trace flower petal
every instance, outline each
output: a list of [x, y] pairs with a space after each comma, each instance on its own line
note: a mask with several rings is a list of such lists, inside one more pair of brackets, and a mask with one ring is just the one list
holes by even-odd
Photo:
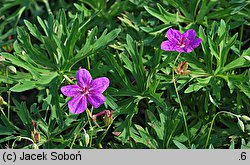
[[200, 38], [196, 38], [192, 43], [191, 46], [192, 44], [192, 48], [195, 48], [199, 46], [202, 41]]
[[80, 90], [78, 85], [69, 85], [61, 87], [61, 89], [60, 89], [62, 93], [66, 96], [67, 96], [71, 97], [77, 95], [79, 93], [79, 89]]
[[193, 48], [190, 46], [188, 46], [184, 48], [184, 52], [187, 53], [189, 53], [193, 51]]
[[69, 110], [74, 114], [78, 114], [84, 112], [87, 107], [87, 103], [86, 96], [84, 96], [79, 94], [77, 95], [70, 100], [68, 104]]
[[190, 29], [186, 31], [183, 35], [183, 37], [187, 38], [192, 41], [196, 38], [196, 33], [194, 29]]
[[176, 48], [176, 51], [179, 52], [188, 53], [192, 52], [194, 48], [190, 45], [186, 45], [185, 47], [181, 48], [180, 47]]
[[93, 105], [94, 108], [97, 108], [104, 103], [106, 98], [100, 93], [90, 93], [89, 95], [88, 93], [87, 99], [90, 104]]
[[83, 88], [87, 87], [87, 85], [88, 87], [92, 79], [92, 77], [89, 71], [85, 69], [79, 69], [76, 74], [77, 81], [79, 86]]
[[170, 28], [167, 32], [168, 41], [169, 39], [172, 43], [172, 41], [178, 42], [178, 41], [181, 37], [182, 33], [181, 35], [180, 31]]
[[169, 41], [163, 41], [161, 45], [161, 49], [167, 51], [175, 51], [176, 44], [175, 44], [172, 42], [168, 40]]
[[187, 53], [186, 47], [180, 48], [182, 47], [176, 46], [175, 50], [180, 53]]
[[101, 78], [97, 78], [92, 81], [90, 85], [90, 94], [91, 92], [96, 93], [102, 93], [106, 90], [109, 85], [110, 82], [108, 78], [104, 77], [99, 77]]

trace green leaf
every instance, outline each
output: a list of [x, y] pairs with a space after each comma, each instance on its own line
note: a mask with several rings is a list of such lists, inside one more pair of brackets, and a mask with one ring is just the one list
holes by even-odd
[[249, 144], [248, 146], [243, 138], [241, 140], [241, 145], [240, 149], [250, 149]]
[[75, 19], [68, 37], [66, 40], [66, 54], [65, 52], [66, 56], [65, 59], [71, 59], [69, 58], [73, 57], [74, 49], [76, 42], [80, 36], [79, 31], [79, 23], [78, 19]]
[[190, 14], [186, 8], [186, 5], [180, 0], [166, 0], [166, 2], [167, 2], [173, 6], [174, 7], [181, 10], [181, 11], [185, 16], [187, 18], [190, 20], [193, 20], [193, 16]]
[[189, 87], [183, 92], [186, 93], [196, 92], [205, 86], [202, 84], [193, 84], [189, 85]]
[[35, 84], [40, 85], [46, 85], [46, 86], [50, 84], [50, 81], [51, 83], [53, 79], [59, 76], [57, 72], [47, 72], [49, 73], [44, 73], [40, 75], [40, 77], [35, 83]]
[[214, 148], [213, 144], [210, 144], [209, 147], [209, 149], [214, 149]]
[[105, 30], [98, 40], [94, 43], [93, 48], [95, 50], [97, 50], [107, 45], [115, 39], [121, 31], [121, 30], [122, 29], [118, 28], [113, 30], [112, 31], [107, 34], [106, 35], [107, 31], [108, 30]]
[[37, 19], [40, 25], [44, 31], [47, 37], [48, 36], [49, 36], [47, 28], [43, 20], [38, 16]]
[[12, 129], [14, 131], [20, 131], [20, 129], [14, 125], [15, 124], [11, 122], [6, 116], [2, 115], [1, 116], [1, 120], [7, 128]]
[[114, 56], [107, 53], [105, 53], [105, 57], [107, 57], [107, 61], [113, 68], [114, 72], [114, 76], [121, 84], [122, 85], [127, 88], [130, 89], [131, 89], [131, 85], [125, 73], [125, 71], [123, 67], [120, 67], [122, 64], [120, 60], [119, 61], [119, 57], [117, 57], [117, 61]]
[[120, 132], [122, 133], [118, 136], [121, 138], [122, 144], [126, 143], [128, 139], [130, 136], [130, 129], [132, 128], [130, 128], [132, 124], [132, 119], [134, 115], [135, 114], [130, 113], [132, 114], [127, 115], [125, 120], [116, 128], [114, 132]]
[[248, 49], [243, 51], [242, 55], [243, 57], [248, 56], [250, 56], [250, 46]]
[[180, 149], [188, 149], [185, 145], [179, 142], [180, 141], [173, 140], [173, 143]]
[[18, 56], [21, 58], [23, 55], [24, 57], [26, 62], [28, 62], [34, 65], [35, 66], [39, 66], [39, 68], [45, 67], [49, 67], [54, 69], [56, 68], [55, 64], [52, 63], [53, 59], [52, 57], [48, 58], [48, 57], [42, 49], [41, 51], [41, 48], [36, 46], [32, 44], [30, 36], [24, 29], [20, 28], [17, 29], [18, 34], [18, 38], [22, 47], [24, 48], [24, 54]]
[[5, 59], [9, 60], [11, 64], [18, 66], [25, 69], [30, 72], [33, 76], [37, 78], [38, 76], [39, 78], [39, 73], [37, 72], [35, 67], [28, 63], [26, 63], [22, 60], [15, 56], [8, 53], [1, 52], [0, 55], [4, 57]]
[[35, 82], [29, 81], [22, 81], [22, 83], [19, 83], [14, 86], [10, 88], [10, 91], [15, 92], [21, 92], [32, 89], [36, 87], [35, 84]]
[[250, 86], [249, 85], [241, 84], [236, 84], [236, 85], [241, 91], [242, 92], [250, 99]]
[[[166, 24], [170, 23], [171, 20], [167, 20], [164, 15], [163, 15], [159, 12], [153, 8], [149, 7], [150, 6], [146, 6], [144, 7], [147, 12], [153, 16], [164, 22]], [[169, 16], [170, 15], [172, 14], [167, 12]], [[170, 16], [169, 18], [171, 18]]]
[[[64, 128], [65, 124], [64, 123], [63, 116], [63, 112], [60, 107], [59, 102], [59, 95], [58, 91], [59, 85], [59, 78], [55, 78], [50, 84], [50, 91], [53, 99], [51, 101], [51, 109], [52, 111], [51, 120], [56, 119], [57, 122], [60, 128]], [[53, 115], [54, 114], [56, 115]]]
[[169, 12], [165, 9], [159, 4], [157, 4], [157, 6], [159, 10], [158, 12], [156, 9], [155, 9], [148, 6], [146, 6], [144, 7], [147, 12], [153, 16], [157, 18], [166, 24], [170, 24], [173, 23], [175, 24], [179, 22], [188, 22], [188, 20], [184, 17], [178, 14], [178, 12], [175, 14], [173, 14]]
[[228, 57], [228, 53], [231, 47], [235, 44], [238, 34], [236, 33], [227, 43], [224, 47], [223, 45], [223, 48], [220, 49], [222, 49], [221, 54], [221, 60], [220, 64], [221, 63], [220, 67], [223, 67], [224, 66], [226, 62]]
[[155, 131], [157, 135], [160, 140], [163, 140], [164, 134], [164, 123], [159, 122], [156, 118], [154, 114], [150, 111], [148, 110], [147, 112], [148, 118], [150, 121], [150, 125]]
[[188, 54], [190, 55], [180, 56], [186, 61], [187, 61], [190, 66], [191, 67], [195, 69], [194, 71], [197, 72], [201, 73], [199, 74], [204, 74], [208, 73], [206, 66], [201, 62], [197, 59], [197, 58], [196, 56], [195, 58], [193, 54]]
[[212, 104], [213, 103], [218, 109], [219, 107], [219, 106], [213, 98], [211, 94], [209, 92], [209, 98]]
[[233, 69], [244, 67], [250, 67], [250, 61], [248, 61], [245, 57], [247, 56], [241, 56], [235, 60], [231, 62], [221, 69], [221, 71], [222, 73]]
[[143, 46], [142, 44], [141, 49], [140, 53], [138, 50], [137, 44], [134, 40], [130, 35], [128, 35], [127, 34], [126, 39], [127, 45], [126, 43], [125, 48], [132, 59], [132, 73], [134, 78], [135, 78], [137, 85], [138, 90], [141, 92], [145, 91], [146, 85], [146, 75], [142, 60], [143, 60], [142, 54], [143, 54]]
[[243, 133], [244, 131], [245, 133], [245, 127], [243, 122], [238, 118], [238, 122], [237, 123], [241, 129]]
[[12, 135], [12, 134], [16, 132], [11, 129], [7, 127], [5, 127], [0, 124], [0, 135]]
[[117, 100], [110, 95], [108, 94], [105, 95], [106, 97], [105, 103], [109, 106], [110, 106], [110, 108], [114, 110], [118, 108], [118, 106], [116, 102]]
[[27, 130], [29, 131], [33, 131], [32, 126], [32, 119], [28, 109], [27, 108], [26, 103], [24, 102], [19, 103], [19, 102], [14, 99], [13, 100], [13, 101], [15, 105], [17, 112], [18, 115], [26, 129]]
[[31, 34], [35, 37], [40, 41], [42, 41], [42, 36], [38, 29], [36, 25], [32, 25], [29, 21], [25, 20], [24, 21], [24, 22]]
[[229, 149], [235, 149], [235, 144], [233, 140], [230, 145]]
[[12, 140], [16, 139], [16, 137], [12, 135], [10, 136], [6, 136], [8, 137], [2, 138], [0, 139], [0, 143], [1, 143]]
[[150, 148], [152, 148], [156, 149], [157, 147], [157, 142], [150, 136], [149, 132], [139, 125], [135, 124], [136, 129], [139, 133], [139, 136], [134, 134], [132, 134], [132, 137], [136, 142], [141, 143]]
[[[218, 51], [219, 52], [217, 45], [210, 36], [208, 36], [208, 40], [209, 48], [211, 52], [212, 55], [215, 56], [215, 57], [218, 61], [220, 59], [219, 55]], [[218, 63], [217, 65], [219, 65]]]

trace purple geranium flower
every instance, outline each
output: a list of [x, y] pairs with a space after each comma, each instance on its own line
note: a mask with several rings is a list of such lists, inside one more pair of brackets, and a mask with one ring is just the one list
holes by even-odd
[[185, 33], [181, 34], [180, 31], [170, 28], [167, 32], [167, 34], [168, 40], [163, 42], [162, 41], [161, 48], [162, 50], [169, 51], [174, 51], [187, 53], [192, 52], [194, 48], [198, 47], [202, 40], [200, 38], [196, 38], [196, 34], [195, 30], [191, 29], [186, 31]]
[[87, 107], [87, 102], [89, 102], [95, 108], [97, 108], [104, 103], [105, 99], [105, 98], [102, 93], [106, 90], [109, 85], [109, 79], [105, 77], [95, 78], [97, 79], [92, 80], [92, 77], [87, 69], [79, 69], [76, 74], [77, 81], [77, 85], [69, 85], [61, 87], [61, 91], [65, 96], [74, 97], [69, 101], [68, 105], [69, 109], [72, 113], [77, 114], [84, 112]]

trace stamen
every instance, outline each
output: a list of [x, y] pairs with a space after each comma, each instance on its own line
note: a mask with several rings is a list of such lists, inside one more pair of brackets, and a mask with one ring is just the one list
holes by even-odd
[[185, 46], [185, 44], [183, 44], [179, 46], [181, 47], [179, 48], [184, 48]]
[[182, 37], [179, 43], [180, 47], [180, 48], [184, 48], [186, 46], [184, 41], [185, 39], [186, 38]]
[[80, 90], [80, 93], [83, 95], [88, 95], [89, 93], [89, 89], [88, 88], [84, 88]]

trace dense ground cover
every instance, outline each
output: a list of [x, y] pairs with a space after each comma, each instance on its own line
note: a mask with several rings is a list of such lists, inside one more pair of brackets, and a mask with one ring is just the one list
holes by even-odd
[[0, 111], [0, 148], [7, 148], [158, 148], [250, 148], [250, 126], [250, 54], [249, 42], [250, 26], [250, 0], [94, 0], [77, 0], [73, 1], [61, 0], [0, 0]]

